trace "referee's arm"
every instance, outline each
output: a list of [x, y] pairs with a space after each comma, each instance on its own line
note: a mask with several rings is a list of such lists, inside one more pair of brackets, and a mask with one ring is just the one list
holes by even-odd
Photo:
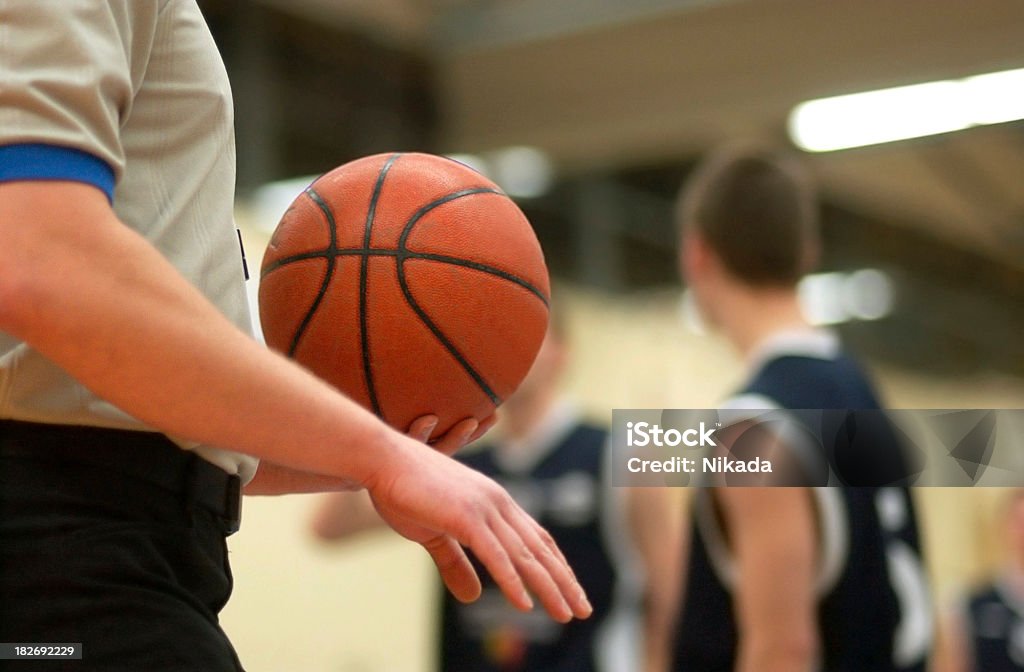
[[387, 427], [373, 415], [293, 363], [269, 351], [234, 326], [147, 241], [117, 219], [104, 192], [86, 183], [36, 180], [0, 182], [0, 330], [27, 343], [97, 394], [145, 423], [173, 435], [253, 455], [295, 471], [349, 480], [368, 489], [403, 534], [426, 546], [447, 581], [471, 587], [469, 563], [456, 542], [471, 546], [514, 604], [525, 610], [532, 606], [527, 586], [559, 621], [590, 615], [589, 603], [551, 539], [497, 485], [447, 457]]
[[346, 445], [355, 446], [391, 443], [387, 429], [368, 413], [283, 358], [273, 354], [235, 327], [141, 235], [119, 222], [103, 192], [85, 183], [66, 181], [15, 181], [0, 183], [0, 329], [29, 344], [103, 398], [162, 431], [218, 447], [234, 449], [298, 469], [359, 480], [374, 472], [372, 451], [336, 448], [343, 430]]

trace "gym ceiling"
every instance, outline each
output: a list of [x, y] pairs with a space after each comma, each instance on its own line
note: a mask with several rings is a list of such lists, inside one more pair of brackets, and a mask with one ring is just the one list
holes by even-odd
[[[226, 60], [234, 87], [241, 195], [270, 180], [317, 173], [361, 155], [398, 149], [488, 155], [510, 146], [538, 147], [551, 159], [557, 179], [545, 195], [520, 201], [535, 225], [555, 276], [616, 294], [677, 284], [670, 209], [678, 185], [703, 151], [722, 141], [743, 138], [787, 147], [786, 118], [793, 106], [809, 99], [1024, 67], [1024, 4], [1018, 0], [351, 0], [200, 0]], [[1024, 122], [1010, 122], [926, 138], [805, 156], [823, 193], [826, 272], [881, 268], [893, 279], [896, 300], [890, 317], [841, 325], [845, 337], [877, 357], [914, 368], [952, 375], [991, 370], [1024, 374]]]

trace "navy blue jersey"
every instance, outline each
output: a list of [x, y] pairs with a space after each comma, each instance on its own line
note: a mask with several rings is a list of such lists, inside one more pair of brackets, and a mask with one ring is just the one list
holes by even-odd
[[981, 672], [1024, 672], [1024, 596], [1015, 600], [1007, 598], [1007, 591], [995, 583], [981, 588], [970, 596], [967, 605], [969, 644], [974, 670]]
[[500, 483], [526, 511], [551, 533], [587, 593], [594, 610], [591, 618], [560, 625], [539, 608], [525, 614], [511, 607], [478, 562], [473, 560], [485, 588], [479, 601], [465, 606], [445, 593], [443, 600], [441, 670], [448, 672], [592, 672], [598, 669], [595, 654], [596, 637], [610, 613], [618, 578], [614, 561], [606, 544], [602, 523], [608, 501], [603, 495], [605, 446], [609, 436], [605, 430], [585, 425], [575, 425], [538, 462], [522, 472], [504, 469], [493, 450], [480, 450], [459, 459]]
[[[821, 576], [818, 582], [819, 669], [829, 672], [899, 672], [923, 670], [932, 632], [927, 589], [921, 564], [918, 531], [909, 491], [903, 487], [851, 487], [845, 487], [813, 488], [819, 522]], [[674, 669], [690, 672], [726, 672], [734, 669], [739, 635], [733, 613], [733, 600], [727, 567], [731, 560], [711, 490], [703, 490], [696, 499], [684, 610], [678, 628]], [[855, 361], [837, 351], [826, 356], [782, 353], [765, 361], [740, 394], [764, 400], [765, 406], [792, 409], [854, 409], [841, 424], [857, 422], [856, 409], [879, 409], [879, 401], [868, 380]], [[896, 434], [887, 426], [871, 426], [872, 454], [887, 464], [887, 479], [901, 470]], [[856, 484], [871, 479], [871, 471], [859, 467], [865, 460], [850, 460], [847, 454], [821, 456], [834, 464], [848, 462], [847, 472]], [[850, 428], [841, 426], [814, 430], [842, 432]], [[879, 414], [870, 414], [872, 424], [879, 425]]]

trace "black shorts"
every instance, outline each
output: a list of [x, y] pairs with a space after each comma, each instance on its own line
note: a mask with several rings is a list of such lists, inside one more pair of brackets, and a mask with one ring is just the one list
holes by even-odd
[[235, 672], [242, 669], [234, 650], [217, 620], [233, 588], [224, 537], [237, 526], [239, 480], [156, 434], [0, 421], [0, 643], [82, 643], [82, 660], [0, 662], [1, 670], [98, 670]]

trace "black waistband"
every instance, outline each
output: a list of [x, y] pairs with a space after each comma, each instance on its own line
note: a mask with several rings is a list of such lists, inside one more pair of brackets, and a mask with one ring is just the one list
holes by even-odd
[[226, 535], [239, 530], [241, 509], [241, 490], [239, 477], [226, 472], [192, 452], [181, 449], [163, 434], [86, 426], [46, 424], [0, 419], [0, 455], [45, 461], [74, 462], [97, 466], [135, 478], [196, 503], [223, 520]]

